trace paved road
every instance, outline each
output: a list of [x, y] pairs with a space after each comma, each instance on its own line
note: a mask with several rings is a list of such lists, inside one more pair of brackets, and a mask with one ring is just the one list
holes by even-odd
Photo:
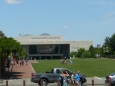
[[[8, 80], [8, 82], [9, 86], [23, 86], [23, 80], [25, 80], [26, 84], [26, 86], [38, 86], [38, 84], [36, 83], [31, 82], [30, 79], [12, 79]], [[92, 80], [94, 80], [94, 82], [95, 86], [106, 86], [104, 80], [106, 79], [104, 78], [92, 77], [94, 78], [87, 78], [87, 82], [82, 86], [92, 86]], [[49, 83], [48, 86], [57, 86], [57, 83]], [[0, 83], [0, 86], [6, 86], [5, 83], [6, 85], [6, 80], [4, 80], [4, 83]]]

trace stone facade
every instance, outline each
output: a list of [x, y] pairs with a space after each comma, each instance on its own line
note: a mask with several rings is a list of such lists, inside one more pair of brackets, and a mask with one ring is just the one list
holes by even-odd
[[[51, 44], [49, 45], [53, 44], [56, 44], [63, 45], [64, 51], [65, 53], [70, 53], [72, 51], [78, 51], [79, 48], [85, 48], [87, 51], [92, 44], [93, 46], [93, 41], [65, 41], [63, 40], [63, 36], [52, 36], [48, 34], [43, 34], [38, 36], [26, 35], [21, 35], [18, 37], [13, 38], [18, 41], [18, 43], [19, 41], [21, 45], [23, 45], [27, 53], [29, 54], [29, 45], [42, 45]], [[70, 49], [66, 52], [65, 51], [67, 50], [64, 48]]]

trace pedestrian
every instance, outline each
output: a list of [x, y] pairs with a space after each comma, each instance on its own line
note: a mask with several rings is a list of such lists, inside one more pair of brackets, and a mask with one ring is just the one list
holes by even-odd
[[10, 60], [11, 70], [13, 68], [14, 62], [11, 56]]
[[14, 67], [16, 64], [16, 59], [14, 57]]
[[17, 63], [17, 68], [19, 63], [19, 62], [18, 58], [16, 61]]
[[24, 66], [24, 59], [22, 59], [22, 66]]
[[22, 64], [22, 60], [20, 58], [20, 67]]
[[70, 57], [70, 64], [72, 64], [73, 63]]
[[79, 70], [76, 75], [75, 73], [74, 80], [75, 78], [75, 86], [79, 86], [80, 78], [80, 74], [79, 76], [80, 72]]
[[67, 82], [65, 81], [67, 81], [66, 72], [67, 71], [63, 70], [62, 71], [59, 77], [58, 82], [58, 86], [68, 86]]
[[26, 67], [28, 64], [28, 58], [26, 61]]
[[73, 86], [75, 82], [74, 76], [75, 78], [75, 72], [72, 72], [71, 77], [71, 81]]

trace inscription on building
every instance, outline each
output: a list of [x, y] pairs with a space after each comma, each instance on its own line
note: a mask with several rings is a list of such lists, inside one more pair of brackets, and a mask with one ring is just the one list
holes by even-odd
[[31, 37], [31, 39], [60, 39], [60, 37]]

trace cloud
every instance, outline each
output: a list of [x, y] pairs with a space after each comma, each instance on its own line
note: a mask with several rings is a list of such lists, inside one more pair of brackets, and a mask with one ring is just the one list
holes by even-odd
[[22, 0], [3, 0], [8, 4], [18, 4], [22, 2]]
[[115, 17], [115, 14], [107, 14], [99, 17], [103, 18], [110, 18]]
[[63, 28], [70, 28], [67, 26], [63, 26]]

